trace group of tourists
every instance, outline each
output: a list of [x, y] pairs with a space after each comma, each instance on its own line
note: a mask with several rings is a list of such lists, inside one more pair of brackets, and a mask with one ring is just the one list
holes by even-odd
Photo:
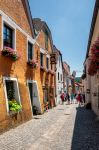
[[67, 102], [69, 104], [78, 103], [80, 107], [82, 104], [85, 104], [85, 94], [83, 94], [80, 92], [76, 93], [78, 94], [74, 93], [76, 94], [72, 93], [70, 95], [67, 91], [67, 93], [61, 93], [60, 97], [61, 99], [62, 104], [64, 104], [64, 102]]

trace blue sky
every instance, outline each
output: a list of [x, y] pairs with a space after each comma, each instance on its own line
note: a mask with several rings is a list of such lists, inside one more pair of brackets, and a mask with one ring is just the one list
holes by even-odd
[[[71, 72], [74, 70], [82, 71], [83, 69], [83, 64], [85, 57], [87, 46], [90, 28], [92, 17], [95, 0], [50, 0], [29, 0], [31, 10], [33, 18], [40, 18], [46, 22], [50, 29], [52, 33], [53, 41], [57, 48], [62, 52], [63, 56], [63, 60], [67, 62], [70, 66], [71, 68]], [[79, 76], [83, 73], [81, 72], [77, 72], [77, 76]]]

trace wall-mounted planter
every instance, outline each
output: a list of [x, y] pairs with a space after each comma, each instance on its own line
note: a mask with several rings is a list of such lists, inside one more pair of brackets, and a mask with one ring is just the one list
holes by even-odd
[[6, 45], [3, 49], [2, 51], [1, 49], [1, 54], [6, 57], [9, 57], [14, 61], [18, 60], [20, 57], [20, 56], [17, 51], [9, 47], [6, 47]]
[[37, 61], [32, 59], [33, 60], [28, 60], [27, 64], [31, 67], [36, 69], [38, 66], [38, 65]]

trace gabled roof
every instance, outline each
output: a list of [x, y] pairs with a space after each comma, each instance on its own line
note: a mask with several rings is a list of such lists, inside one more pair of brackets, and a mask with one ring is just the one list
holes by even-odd
[[57, 56], [59, 56], [60, 54], [62, 66], [63, 69], [63, 66], [62, 55], [60, 51], [60, 50], [57, 49], [55, 45], [53, 45], [53, 52], [56, 53]]
[[39, 33], [40, 32], [42, 31], [40, 30], [47, 31], [51, 44], [52, 48], [53, 51], [53, 44], [52, 35], [50, 30], [46, 22], [41, 20], [40, 18], [33, 18], [32, 22], [35, 30]]
[[93, 14], [91, 25], [89, 37], [87, 49], [86, 58], [87, 59], [89, 51], [92, 38], [94, 30], [97, 17], [99, 9], [99, 0], [96, 0]]
[[53, 45], [53, 52], [55, 52], [59, 55], [62, 55], [60, 50], [55, 47], [57, 46]]
[[65, 62], [63, 62], [63, 67], [66, 73], [66, 74], [70, 75], [70, 66]]
[[25, 6], [28, 18], [31, 29], [33, 36], [34, 38], [34, 29], [32, 23], [32, 17], [29, 4], [29, 0], [23, 0], [21, 1], [25, 3], [22, 3], [26, 5]]

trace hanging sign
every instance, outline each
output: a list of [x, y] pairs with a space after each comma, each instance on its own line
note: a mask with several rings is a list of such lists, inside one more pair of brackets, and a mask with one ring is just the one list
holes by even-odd
[[51, 56], [50, 59], [51, 64], [56, 64], [57, 63], [56, 60], [56, 53], [53, 53], [49, 56]]

